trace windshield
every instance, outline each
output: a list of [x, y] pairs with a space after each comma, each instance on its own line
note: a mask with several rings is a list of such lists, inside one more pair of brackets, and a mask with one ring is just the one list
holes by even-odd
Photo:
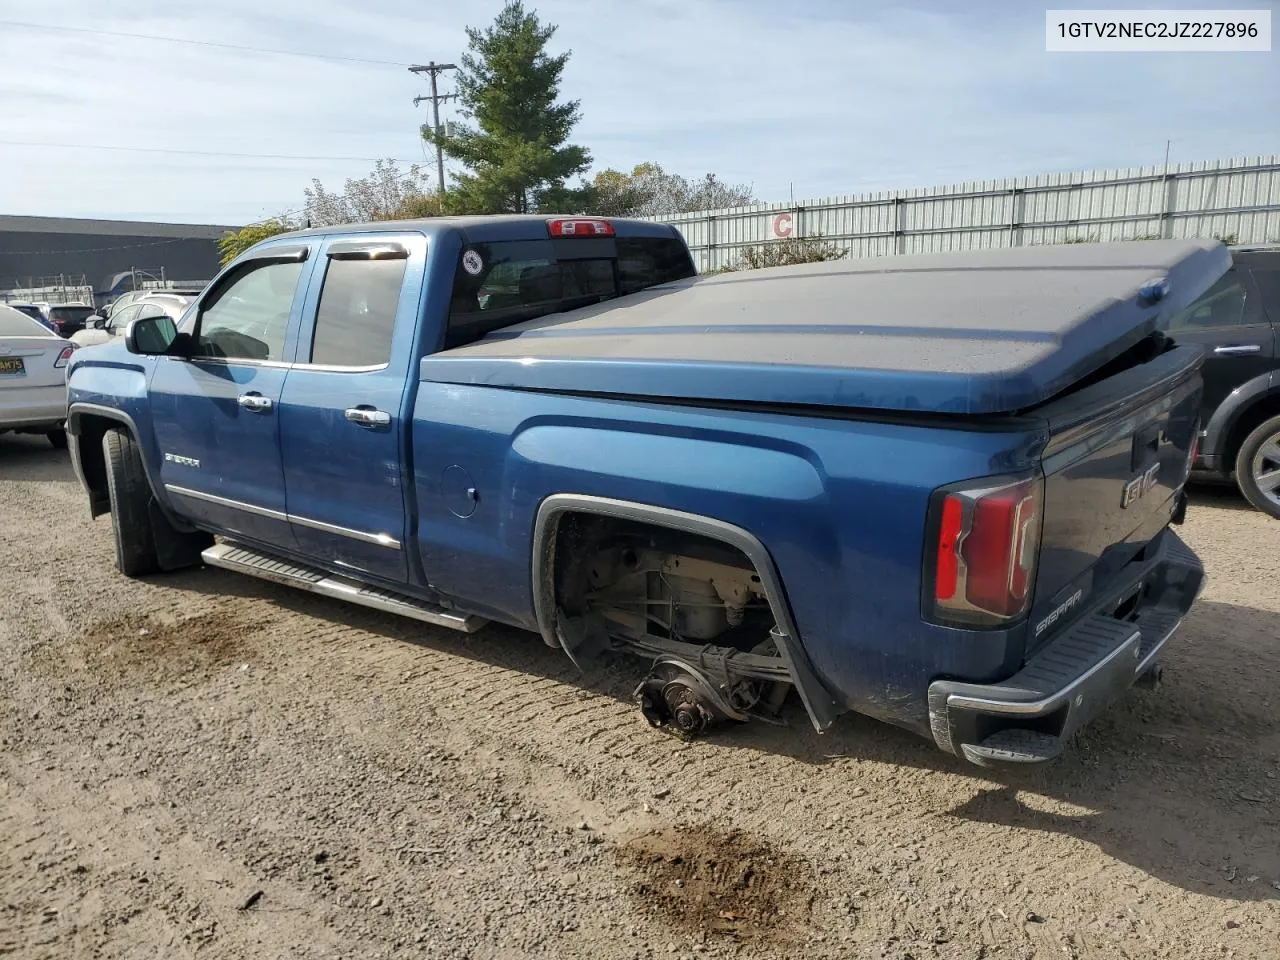
[[508, 241], [471, 245], [463, 252], [455, 276], [445, 348], [472, 342], [488, 333], [507, 326], [633, 292], [662, 283], [694, 276], [696, 272], [686, 246], [676, 238], [643, 238]]

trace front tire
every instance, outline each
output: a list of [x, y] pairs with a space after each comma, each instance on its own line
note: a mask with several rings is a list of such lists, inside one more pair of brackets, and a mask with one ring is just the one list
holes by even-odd
[[116, 551], [116, 564], [121, 573], [133, 579], [159, 570], [149, 506], [151, 494], [137, 443], [127, 430], [112, 427], [103, 435], [103, 448]]
[[1246, 499], [1255, 507], [1273, 517], [1280, 518], [1280, 416], [1275, 416], [1263, 422], [1246, 437], [1238, 452], [1235, 465], [1237, 483]]

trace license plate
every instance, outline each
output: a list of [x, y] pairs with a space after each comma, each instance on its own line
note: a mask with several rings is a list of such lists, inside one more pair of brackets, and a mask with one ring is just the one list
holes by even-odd
[[0, 375], [25, 375], [24, 359], [20, 358], [0, 358]]

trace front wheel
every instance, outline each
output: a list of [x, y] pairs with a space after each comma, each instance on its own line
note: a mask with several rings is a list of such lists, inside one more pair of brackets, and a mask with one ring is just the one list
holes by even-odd
[[1236, 474], [1237, 482], [1246, 499], [1255, 507], [1273, 517], [1280, 518], [1280, 416], [1275, 416], [1263, 422], [1248, 435], [1241, 446], [1236, 459]]
[[138, 577], [157, 571], [159, 567], [149, 506], [151, 495], [137, 442], [127, 430], [115, 428], [106, 431], [102, 437], [118, 569], [127, 577]]

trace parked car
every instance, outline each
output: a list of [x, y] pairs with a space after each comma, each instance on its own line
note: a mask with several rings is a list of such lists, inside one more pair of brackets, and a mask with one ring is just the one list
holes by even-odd
[[239, 256], [210, 284], [184, 319], [134, 319], [123, 338], [76, 354], [68, 381], [73, 462], [95, 515], [112, 513], [117, 567], [130, 577], [202, 562], [470, 633], [490, 619], [534, 631], [577, 663], [608, 650], [640, 655], [652, 663], [635, 695], [648, 721], [694, 735], [712, 720], [774, 718], [793, 689], [819, 731], [850, 709], [898, 724], [975, 763], [1046, 761], [1126, 688], [1157, 671], [1162, 650], [1202, 587], [1202, 564], [1176, 535], [1201, 407], [1200, 348], [1174, 344], [1157, 326], [1205, 292], [1231, 265], [1222, 244], [1189, 240], [1031, 247], [829, 263], [699, 277], [679, 233], [665, 224], [591, 218], [450, 218], [302, 231], [270, 239]]
[[56, 335], [28, 315], [6, 305], [0, 305], [0, 432], [44, 433], [54, 446], [61, 448], [68, 444], [64, 428], [67, 408], [66, 367], [76, 347]]
[[54, 329], [51, 323], [47, 318], [39, 305], [33, 303], [8, 301], [4, 305], [16, 310], [39, 322], [46, 330], [53, 331]]
[[176, 324], [195, 296], [176, 294], [150, 292], [113, 312], [109, 319], [98, 316], [91, 317], [87, 328], [72, 335], [70, 339], [79, 346], [87, 346], [108, 342], [115, 337], [123, 335], [130, 322], [136, 319], [169, 317]]
[[1280, 518], [1280, 347], [1277, 343], [1280, 326], [1280, 244], [1255, 247], [1237, 247], [1232, 250], [1233, 266], [1203, 297], [1170, 320], [1169, 334], [1182, 342], [1200, 344], [1205, 348], [1203, 429], [1196, 466], [1201, 476], [1234, 481], [1251, 504], [1271, 516]]
[[167, 288], [150, 288], [128, 291], [122, 294], [113, 301], [103, 306], [97, 315], [105, 319], [110, 319], [116, 311], [128, 305], [153, 296], [161, 295], [178, 296], [193, 300], [198, 295], [203, 287], [189, 286]]
[[73, 303], [71, 304], [50, 304], [45, 309], [45, 315], [53, 332], [64, 338], [68, 338], [73, 334], [84, 329], [88, 318], [95, 313], [93, 307], [83, 304]]

